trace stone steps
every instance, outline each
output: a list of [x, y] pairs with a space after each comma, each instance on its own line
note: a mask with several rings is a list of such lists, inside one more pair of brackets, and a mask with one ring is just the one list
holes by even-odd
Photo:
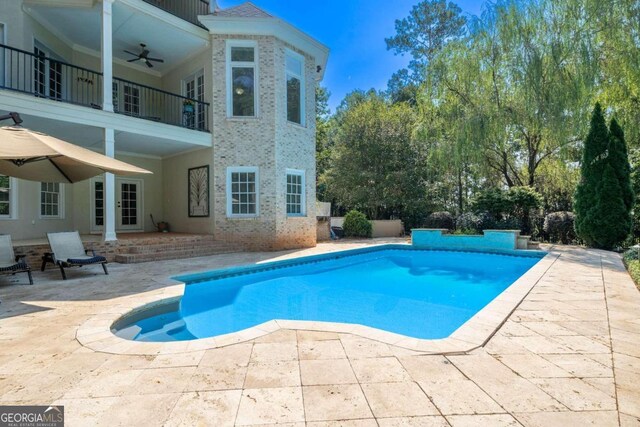
[[115, 262], [126, 264], [163, 260], [180, 259], [216, 255], [237, 252], [238, 248], [218, 242], [213, 244], [201, 245], [192, 245], [189, 247], [178, 247], [167, 245], [154, 245], [143, 248], [143, 250], [132, 252], [131, 250], [116, 254], [115, 258]]

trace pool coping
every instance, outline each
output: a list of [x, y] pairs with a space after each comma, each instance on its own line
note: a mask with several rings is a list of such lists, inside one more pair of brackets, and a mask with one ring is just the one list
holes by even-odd
[[[190, 341], [160, 342], [143, 342], [130, 340], [116, 336], [112, 331], [112, 326], [125, 317], [179, 300], [184, 293], [185, 283], [172, 279], [161, 282], [168, 287], [125, 297], [121, 302], [92, 317], [79, 326], [76, 333], [76, 339], [83, 346], [93, 351], [113, 354], [142, 355], [174, 354], [213, 349], [253, 340], [282, 329], [319, 331], [352, 334], [398, 347], [427, 354], [463, 354], [484, 346], [561, 255], [550, 250], [533, 266], [504, 291], [445, 339], [418, 339], [362, 325], [341, 323], [285, 320], [272, 320], [238, 332]], [[353, 255], [381, 249], [381, 246], [408, 248], [412, 246], [392, 244], [388, 245], [379, 245], [281, 261], [253, 265], [250, 271], [288, 266], [336, 257], [347, 252]], [[237, 272], [247, 266], [218, 270], [213, 276]], [[201, 273], [193, 275], [181, 275], [181, 279], [192, 277], [212, 277], [212, 273]], [[519, 255], [525, 251], [512, 252], [502, 255]]]

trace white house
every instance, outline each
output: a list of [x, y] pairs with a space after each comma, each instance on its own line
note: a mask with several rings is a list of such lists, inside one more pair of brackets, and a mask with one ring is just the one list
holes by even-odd
[[249, 3], [223, 10], [205, 0], [0, 0], [0, 113], [19, 112], [26, 128], [41, 131], [152, 171], [152, 175], [124, 179], [109, 174], [76, 184], [38, 183], [0, 176], [0, 234], [11, 234], [14, 240], [42, 238], [46, 232], [70, 230], [103, 235], [106, 241], [117, 239], [117, 232], [154, 231], [150, 216], [169, 223], [172, 231], [211, 234], [218, 240], [262, 250], [315, 246], [315, 85], [323, 77], [329, 49], [291, 25]]

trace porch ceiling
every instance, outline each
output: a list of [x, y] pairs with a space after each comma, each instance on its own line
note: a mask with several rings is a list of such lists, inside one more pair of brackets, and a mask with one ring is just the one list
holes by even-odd
[[[139, 70], [156, 74], [163, 74], [208, 45], [208, 31], [182, 20], [139, 0], [116, 1], [113, 6], [113, 55], [115, 61], [129, 65]], [[65, 2], [43, 2], [39, 0], [25, 1], [25, 11], [57, 37], [76, 50], [89, 50], [99, 55], [101, 48], [101, 2], [87, 1], [83, 4], [71, 7]], [[165, 63], [155, 63], [152, 69], [141, 63], [126, 63], [132, 57], [124, 52], [125, 49], [137, 53], [140, 49], [139, 43], [144, 43], [150, 51], [150, 56], [164, 59]]]
[[[21, 114], [23, 121], [22, 126], [37, 131], [45, 133], [83, 147], [91, 149], [99, 152], [103, 152], [103, 137], [102, 128], [57, 120], [49, 119], [31, 115]], [[116, 153], [130, 153], [158, 157], [165, 157], [199, 147], [179, 141], [121, 131], [115, 131], [115, 143]], [[0, 123], [2, 126], [12, 124], [8, 121]], [[5, 114], [9, 111], [0, 110], [0, 114]]]

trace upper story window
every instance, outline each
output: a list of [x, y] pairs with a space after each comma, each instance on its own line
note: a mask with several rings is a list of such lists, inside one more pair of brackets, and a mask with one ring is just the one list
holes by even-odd
[[227, 41], [227, 97], [228, 103], [227, 108], [229, 117], [253, 117], [257, 116], [257, 75], [258, 71], [257, 66], [257, 44], [253, 41]]
[[305, 209], [305, 172], [302, 170], [287, 169], [286, 174], [287, 187], [286, 196], [286, 208], [288, 216], [303, 216], [306, 214]]
[[4, 175], [0, 175], [0, 219], [14, 219], [16, 216], [16, 205], [17, 201], [16, 194], [16, 183], [15, 179]]
[[257, 217], [259, 214], [258, 194], [259, 194], [258, 167], [229, 167], [227, 171], [227, 217]]
[[40, 192], [40, 218], [63, 218], [63, 188], [61, 183], [48, 183], [42, 182]]
[[299, 124], [304, 125], [304, 58], [300, 55], [287, 49], [286, 56], [286, 77], [287, 117], [288, 121]]

